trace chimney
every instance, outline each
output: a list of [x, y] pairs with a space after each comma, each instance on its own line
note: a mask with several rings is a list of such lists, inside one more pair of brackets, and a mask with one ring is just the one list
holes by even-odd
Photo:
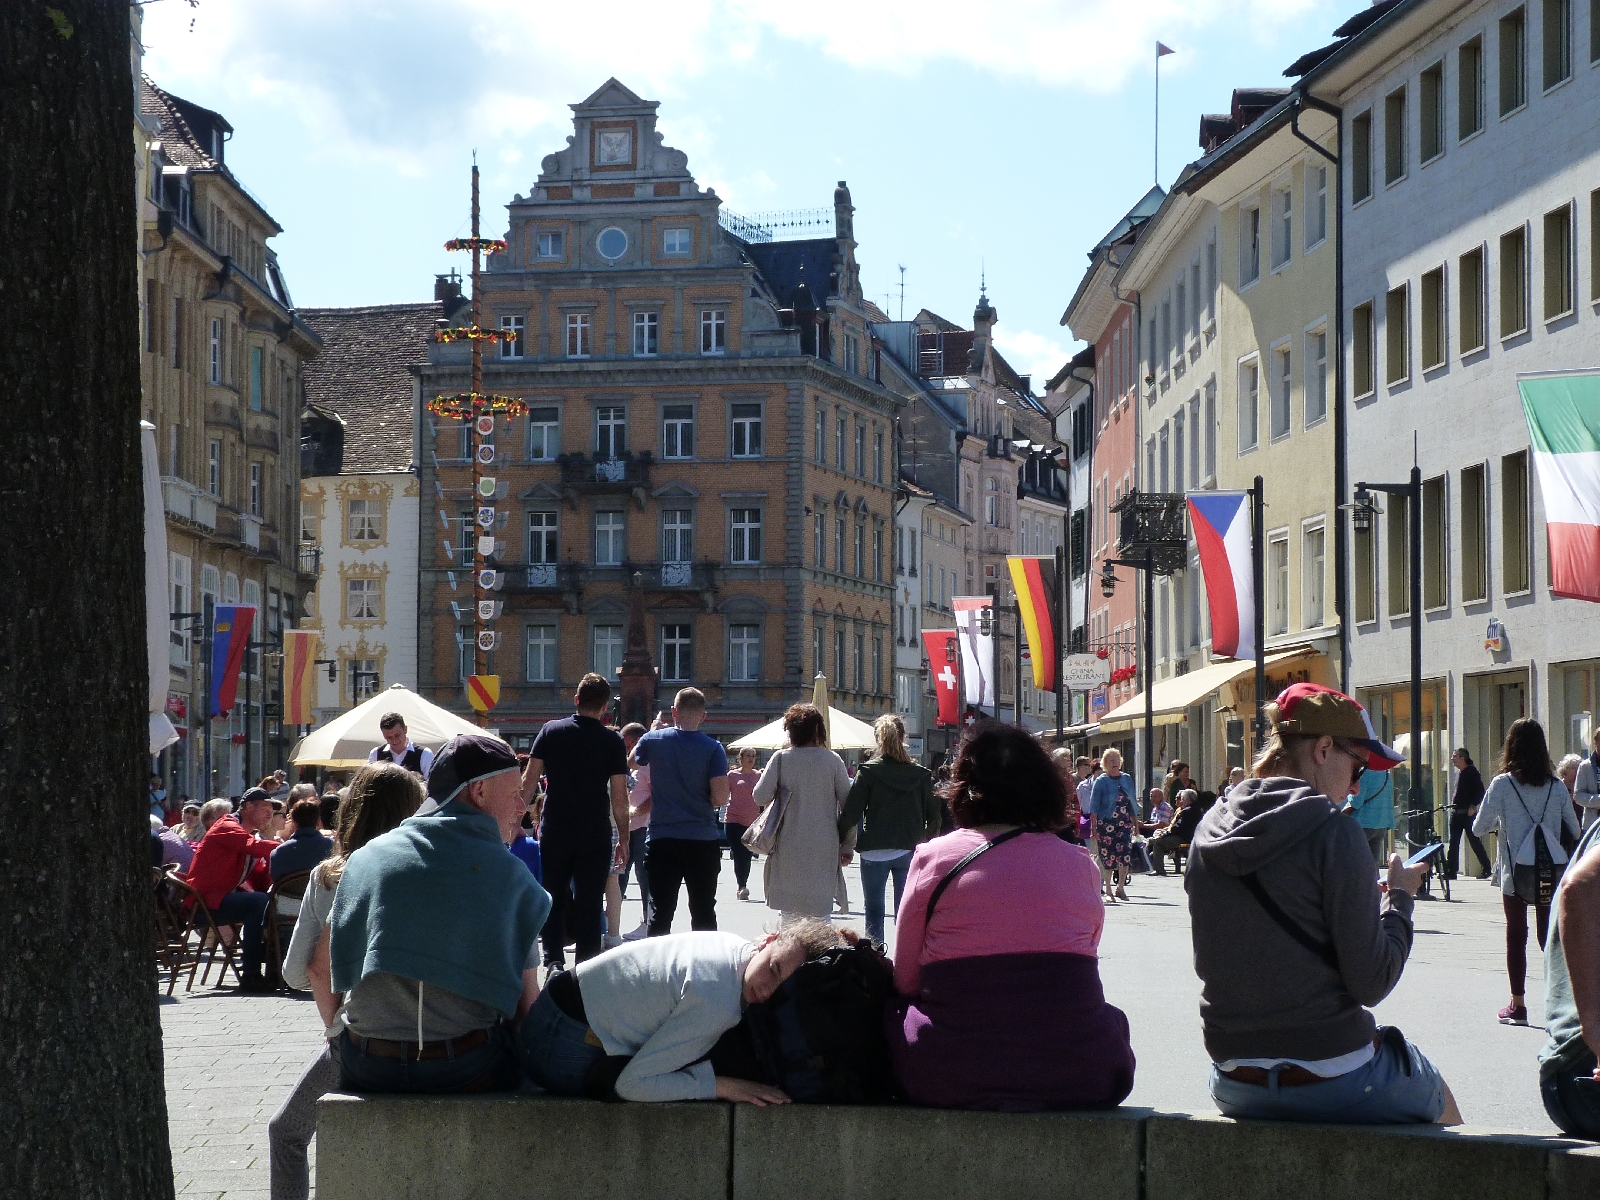
[[834, 194], [834, 207], [836, 231], [836, 239], [853, 242], [853, 207], [849, 190], [845, 181], [840, 180]]
[[450, 302], [460, 298], [462, 294], [462, 288], [460, 276], [453, 271], [448, 274], [437, 275], [434, 290], [434, 301], [445, 303], [448, 307]]

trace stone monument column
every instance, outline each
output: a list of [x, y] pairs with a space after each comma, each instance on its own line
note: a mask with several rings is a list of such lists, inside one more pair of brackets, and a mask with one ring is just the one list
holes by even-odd
[[656, 690], [658, 676], [648, 644], [644, 606], [643, 574], [634, 572], [626, 645], [620, 676], [619, 726], [638, 721], [648, 728], [657, 710]]

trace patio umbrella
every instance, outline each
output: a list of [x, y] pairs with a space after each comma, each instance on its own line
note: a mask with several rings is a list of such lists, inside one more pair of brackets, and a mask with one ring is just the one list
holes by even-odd
[[[830, 727], [829, 747], [837, 751], [875, 748], [875, 739], [872, 727], [845, 712], [830, 707], [822, 710]], [[728, 744], [734, 752], [745, 748], [772, 750], [786, 748], [789, 739], [780, 718]]]
[[[815, 677], [814, 684], [813, 704], [819, 711], [823, 717], [825, 734], [831, 734], [830, 717], [829, 689], [827, 677], [824, 673], [818, 672]], [[829, 744], [832, 745], [830, 736]]]
[[461, 733], [484, 734], [483, 729], [442, 707], [432, 703], [399, 684], [393, 684], [367, 701], [302, 738], [291, 757], [295, 765], [350, 769], [364, 765], [371, 750], [384, 743], [379, 721], [388, 712], [397, 712], [404, 718], [410, 738], [417, 744], [437, 752], [453, 737]]

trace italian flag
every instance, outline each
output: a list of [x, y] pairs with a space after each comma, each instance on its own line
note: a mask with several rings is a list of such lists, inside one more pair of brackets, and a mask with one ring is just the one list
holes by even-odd
[[1556, 596], [1600, 602], [1600, 371], [1532, 375], [1519, 378], [1518, 385], [1529, 428], [1532, 449], [1546, 515], [1553, 592]]

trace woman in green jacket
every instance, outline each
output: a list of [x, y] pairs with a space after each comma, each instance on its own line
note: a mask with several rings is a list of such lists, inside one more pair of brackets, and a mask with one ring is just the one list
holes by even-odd
[[[884, 887], [892, 874], [896, 913], [899, 908], [914, 847], [939, 834], [941, 809], [933, 791], [933, 775], [925, 768], [912, 762], [905, 746], [905, 728], [900, 716], [885, 713], [874, 724], [877, 754], [859, 768], [839, 819], [841, 846], [850, 847], [852, 834], [856, 834], [854, 843], [862, 858], [861, 870], [868, 938], [883, 944], [885, 929]], [[848, 862], [848, 848], [843, 853]]]

